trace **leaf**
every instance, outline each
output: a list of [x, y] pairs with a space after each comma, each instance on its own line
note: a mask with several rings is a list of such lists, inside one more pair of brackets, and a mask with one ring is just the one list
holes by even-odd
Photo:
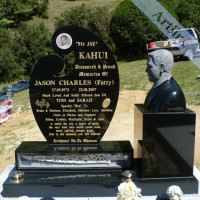
[[7, 19], [3, 19], [1, 20], [0, 21], [0, 27], [6, 27], [11, 24], [14, 24], [15, 22], [15, 21]]

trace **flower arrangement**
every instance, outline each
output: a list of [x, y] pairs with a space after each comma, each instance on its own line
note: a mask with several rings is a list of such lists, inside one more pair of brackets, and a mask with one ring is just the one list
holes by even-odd
[[134, 183], [130, 181], [131, 182], [125, 183], [127, 182], [121, 183], [118, 187], [118, 192], [119, 190], [118, 196], [118, 200], [140, 200], [142, 199], [141, 190], [141, 189], [137, 187]]
[[170, 200], [181, 200], [181, 195], [182, 197], [183, 193], [179, 186], [171, 185], [173, 186], [171, 186], [167, 189], [166, 193], [170, 198]]

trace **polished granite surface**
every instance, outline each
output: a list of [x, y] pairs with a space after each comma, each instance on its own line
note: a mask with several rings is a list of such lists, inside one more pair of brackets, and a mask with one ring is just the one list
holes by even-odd
[[[2, 191], [2, 186], [3, 182], [7, 179], [9, 173], [13, 170], [14, 166], [15, 165], [9, 165], [0, 176], [0, 191]], [[200, 198], [200, 188], [198, 185], [198, 194], [190, 194], [184, 193], [183, 200], [189, 200], [187, 199], [194, 200], [199, 200]], [[84, 200], [88, 200], [89, 197], [91, 200], [105, 200], [105, 197], [90, 197], [91, 196], [85, 197], [77, 197], [77, 196], [73, 198], [73, 200], [77, 200], [81, 199]], [[143, 198], [145, 200], [156, 200], [156, 194], [147, 196], [148, 195], [143, 194], [143, 190], [142, 192]], [[194, 168], [194, 174], [197, 179], [200, 180], [200, 172], [195, 166]], [[9, 198], [7, 197], [3, 197], [0, 195], [1, 198], [5, 200], [17, 200], [20, 198], [16, 197]], [[61, 200], [65, 199], [68, 200], [72, 200], [72, 198], [68, 197], [63, 198], [55, 197], [53, 197], [57, 200]], [[106, 199], [111, 200], [116, 200], [116, 196], [112, 197], [106, 197]], [[42, 197], [37, 198], [36, 196], [35, 198], [31, 198], [31, 199], [36, 200], [38, 200], [42, 198]], [[170, 184], [173, 185], [173, 184], [174, 183]], [[158, 190], [157, 191], [158, 193]]]
[[184, 112], [162, 112], [156, 113], [150, 112], [144, 109], [143, 105], [138, 104], [135, 106], [136, 112], [140, 112], [140, 115], [137, 115], [138, 119], [138, 123], [135, 124], [139, 131], [140, 137], [138, 141], [138, 148], [140, 148], [140, 152], [139, 163], [138, 169], [142, 169], [138, 173], [140, 178], [157, 178], [180, 177], [189, 177], [193, 175], [194, 154], [195, 136], [195, 128], [196, 114], [192, 111], [188, 109]]

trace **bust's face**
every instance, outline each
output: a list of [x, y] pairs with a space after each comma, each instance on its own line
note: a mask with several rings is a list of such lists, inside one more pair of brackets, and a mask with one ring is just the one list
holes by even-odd
[[153, 82], [157, 82], [155, 81], [159, 80], [160, 76], [160, 68], [154, 64], [152, 57], [149, 56], [148, 58], [146, 72], [147, 72], [149, 77], [149, 81]]

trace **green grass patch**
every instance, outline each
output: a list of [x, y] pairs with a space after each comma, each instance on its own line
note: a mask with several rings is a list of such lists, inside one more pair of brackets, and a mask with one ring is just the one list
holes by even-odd
[[146, 87], [149, 82], [148, 79], [147, 73], [145, 72], [146, 66], [146, 61], [144, 60], [141, 60], [132, 62], [124, 63], [120, 63], [118, 67], [119, 67], [120, 83], [120, 89], [123, 90], [146, 90]]
[[199, 69], [190, 61], [181, 61], [183, 62], [179, 62], [175, 63], [175, 65], [173, 69], [173, 75], [175, 79], [179, 85], [182, 89], [185, 95], [187, 104], [189, 104], [200, 105], [200, 80], [196, 78], [199, 74], [200, 76], [200, 69]]
[[[190, 61], [182, 61], [180, 62], [175, 62], [173, 67], [172, 74], [176, 81], [182, 89], [185, 95], [187, 104], [196, 105], [200, 105], [200, 79], [197, 79], [197, 75], [200, 75], [200, 69], [199, 69]], [[147, 66], [146, 65], [147, 61], [145, 60], [138, 60], [140, 61], [136, 61], [127, 63], [119, 63], [120, 85], [120, 89], [123, 90], [123, 89], [127, 90], [142, 90], [149, 91], [149, 86], [151, 86], [150, 82], [148, 80], [148, 76], [146, 72], [145, 71]]]

